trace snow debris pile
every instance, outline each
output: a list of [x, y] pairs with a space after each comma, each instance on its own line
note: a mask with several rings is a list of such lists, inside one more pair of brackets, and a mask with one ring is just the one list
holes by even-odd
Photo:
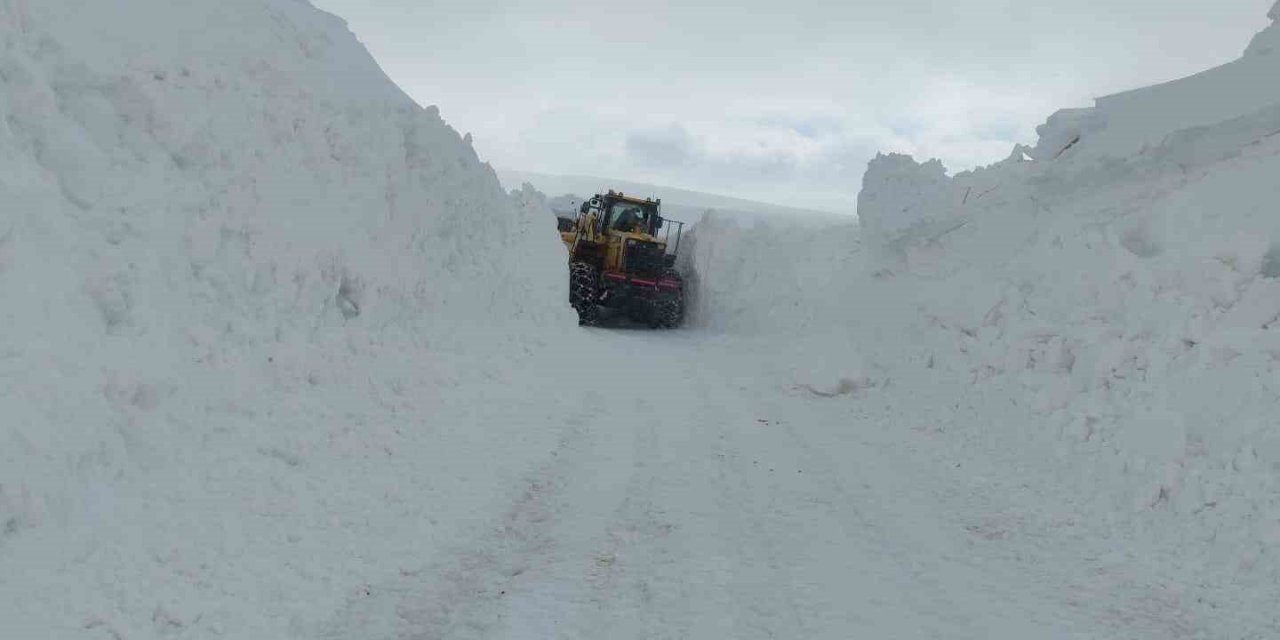
[[796, 352], [815, 358], [813, 371], [791, 370], [801, 384], [827, 389], [837, 383], [838, 344], [854, 344], [849, 366], [887, 383], [854, 394], [888, 404], [893, 424], [959, 440], [963, 449], [1001, 460], [1010, 477], [1029, 479], [1059, 502], [1042, 505], [1045, 523], [1070, 521], [1080, 536], [1095, 535], [1100, 555], [1148, 567], [1171, 606], [1217, 622], [1210, 637], [1250, 637], [1279, 623], [1270, 604], [1280, 593], [1280, 263], [1280, 54], [1273, 50], [1280, 27], [1274, 24], [1255, 39], [1242, 59], [1186, 79], [1100, 99], [1094, 108], [1059, 112], [1039, 129], [1039, 143], [987, 168], [948, 177], [936, 161], [919, 164], [901, 155], [880, 156], [870, 164], [859, 200], [860, 240], [843, 228], [803, 231], [705, 221], [697, 227], [696, 268], [702, 325], [722, 330], [795, 327]]
[[[505, 195], [492, 171], [433, 108], [420, 109], [391, 83], [339, 20], [296, 0], [75, 2], [2, 0], [0, 4], [0, 298], [0, 577], [0, 636], [13, 637], [284, 637], [289, 629], [310, 638], [305, 621], [369, 573], [396, 571], [385, 558], [425, 543], [429, 514], [397, 497], [418, 481], [421, 465], [450, 463], [434, 450], [449, 441], [449, 415], [475, 418], [476, 410], [451, 406], [431, 391], [472, 376], [492, 383], [514, 373], [527, 336], [573, 322], [565, 300], [562, 251], [536, 197]], [[413, 409], [440, 419], [414, 433], [393, 431], [388, 416]], [[353, 559], [348, 552], [372, 544], [385, 555]], [[477, 333], [497, 344], [472, 350]], [[519, 422], [494, 418], [495, 429]]]

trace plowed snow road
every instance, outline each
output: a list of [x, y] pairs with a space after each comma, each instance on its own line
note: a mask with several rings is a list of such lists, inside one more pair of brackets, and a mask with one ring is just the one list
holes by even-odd
[[561, 378], [563, 394], [527, 411], [555, 411], [560, 428], [553, 449], [523, 473], [484, 524], [464, 531], [423, 567], [367, 589], [339, 614], [327, 637], [349, 639], [575, 638], [806, 639], [831, 638], [972, 639], [1212, 637], [1170, 614], [1133, 615], [1114, 598], [1141, 598], [1111, 588], [1102, 600], [1083, 542], [1069, 532], [1054, 537], [1021, 524], [1019, 501], [1037, 498], [986, 492], [981, 460], [960, 468], [922, 432], [894, 424], [882, 388], [826, 397], [790, 385], [769, 366], [772, 354], [750, 353], [691, 332], [658, 333], [593, 330], [587, 342], [546, 374]]

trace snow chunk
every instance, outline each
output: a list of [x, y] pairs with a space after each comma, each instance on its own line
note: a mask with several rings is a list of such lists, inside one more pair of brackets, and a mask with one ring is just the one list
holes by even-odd
[[901, 236], [906, 232], [938, 217], [939, 206], [945, 198], [947, 190], [951, 182], [941, 161], [935, 159], [919, 164], [911, 156], [899, 154], [879, 155], [871, 161], [865, 174], [858, 202], [858, 212], [860, 224], [867, 239], [879, 242], [889, 241]]
[[1268, 15], [1275, 23], [1255, 36], [1246, 50], [1246, 56], [1266, 56], [1273, 55], [1280, 46], [1280, 1], [1270, 11]]
[[1092, 109], [1065, 109], [1054, 114], [1043, 124], [1036, 128], [1039, 139], [1035, 147], [1027, 153], [1036, 160], [1053, 160], [1068, 152], [1086, 136], [1104, 128], [1104, 118], [1099, 111]]

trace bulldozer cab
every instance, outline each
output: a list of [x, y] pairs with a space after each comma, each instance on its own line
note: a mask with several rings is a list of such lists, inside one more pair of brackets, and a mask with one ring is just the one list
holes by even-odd
[[[605, 272], [628, 273], [641, 269], [650, 272], [668, 267], [674, 263], [684, 223], [664, 219], [660, 212], [661, 201], [630, 196], [611, 190], [582, 203], [575, 232], [562, 234], [572, 261], [586, 261]], [[671, 229], [675, 227], [675, 245], [671, 244]]]
[[604, 226], [607, 230], [619, 233], [630, 233], [642, 235], [653, 235], [656, 229], [652, 228], [658, 219], [656, 203], [638, 203], [625, 200], [614, 200], [608, 204], [604, 220]]

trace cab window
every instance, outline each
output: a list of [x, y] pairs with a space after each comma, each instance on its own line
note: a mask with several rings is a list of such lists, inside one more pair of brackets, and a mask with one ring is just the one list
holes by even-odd
[[609, 209], [608, 228], [624, 232], [635, 230], [639, 231], [648, 229], [649, 213], [644, 205], [628, 202], [614, 202]]

